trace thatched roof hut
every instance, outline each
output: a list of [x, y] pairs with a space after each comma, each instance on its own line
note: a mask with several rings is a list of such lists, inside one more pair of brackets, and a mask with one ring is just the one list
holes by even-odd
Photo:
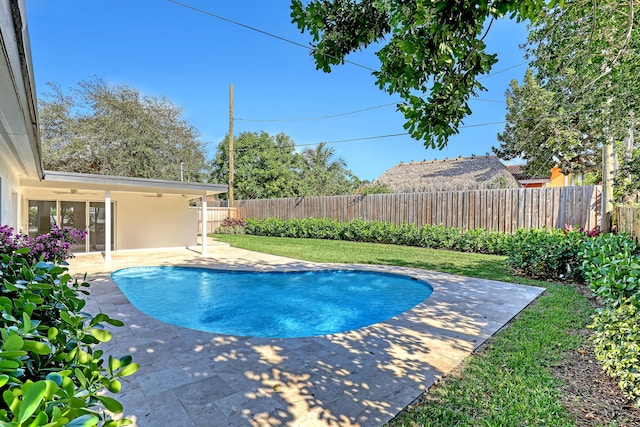
[[472, 190], [483, 189], [516, 188], [520, 186], [513, 176], [500, 161], [496, 156], [475, 156], [467, 158], [458, 158], [406, 163], [402, 163], [387, 170], [375, 181], [385, 184], [395, 193]]

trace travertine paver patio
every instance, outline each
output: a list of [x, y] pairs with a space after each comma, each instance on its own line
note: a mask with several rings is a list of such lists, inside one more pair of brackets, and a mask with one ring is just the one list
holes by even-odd
[[127, 326], [113, 329], [114, 339], [103, 348], [116, 357], [130, 353], [141, 367], [117, 397], [124, 403], [124, 413], [141, 426], [380, 426], [391, 419], [438, 379], [447, 373], [542, 292], [541, 288], [464, 277], [409, 268], [376, 266], [344, 266], [339, 267], [400, 273], [426, 280], [435, 289], [431, 297], [411, 310], [388, 321], [353, 331], [326, 336], [294, 339], [261, 339], [220, 335], [181, 328], [150, 318], [133, 307], [110, 278], [110, 273], [122, 267], [146, 265], [172, 265], [249, 270], [293, 270], [337, 267], [330, 264], [315, 264], [217, 245], [211, 246], [207, 258], [191, 250], [116, 253], [110, 265], [104, 265], [101, 255], [80, 256], [70, 261], [72, 274], [85, 274], [92, 284], [87, 311], [94, 312], [100, 310], [124, 321]]

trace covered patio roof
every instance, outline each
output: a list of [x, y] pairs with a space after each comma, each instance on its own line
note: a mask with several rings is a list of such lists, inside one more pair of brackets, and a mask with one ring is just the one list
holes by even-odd
[[[80, 195], [83, 191], [90, 190], [104, 192], [105, 214], [105, 262], [110, 262], [112, 246], [111, 237], [111, 205], [112, 195], [120, 193], [141, 194], [152, 194], [160, 197], [164, 195], [173, 196], [172, 199], [183, 199], [186, 203], [187, 199], [201, 198], [202, 202], [201, 206], [203, 222], [203, 230], [206, 230], [207, 206], [206, 200], [208, 196], [224, 193], [228, 191], [228, 186], [221, 184], [211, 184], [128, 177], [53, 171], [45, 171], [42, 180], [24, 177], [20, 181], [21, 186], [39, 191], [46, 190], [54, 193], [58, 190], [69, 190], [70, 195]], [[206, 237], [203, 237], [202, 254], [206, 255], [207, 250]]]
[[194, 198], [224, 193], [228, 191], [228, 185], [186, 182], [139, 178], [65, 172], [51, 171], [45, 171], [43, 180], [29, 179], [21, 179], [22, 186], [36, 186], [40, 188], [64, 188], [90, 190], [102, 190], [165, 194], [176, 194]]

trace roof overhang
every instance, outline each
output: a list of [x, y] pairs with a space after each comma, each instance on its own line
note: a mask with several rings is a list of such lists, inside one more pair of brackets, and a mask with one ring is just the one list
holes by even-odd
[[20, 184], [26, 187], [51, 188], [67, 188], [74, 189], [130, 192], [164, 194], [175, 194], [194, 198], [224, 193], [228, 192], [228, 186], [221, 184], [210, 184], [174, 181], [101, 175], [51, 171], [44, 171], [44, 179], [40, 181], [33, 179], [22, 179]]
[[0, 0], [0, 94], [0, 153], [17, 175], [38, 179], [43, 175], [37, 116], [37, 106], [35, 94], [30, 48], [23, 0]]

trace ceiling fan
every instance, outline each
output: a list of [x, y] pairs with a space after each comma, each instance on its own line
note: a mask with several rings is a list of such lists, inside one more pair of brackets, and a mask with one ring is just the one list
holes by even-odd
[[57, 194], [77, 195], [95, 195], [98, 193], [92, 192], [79, 191], [78, 189], [68, 189], [70, 190], [56, 191], [52, 191], [52, 193]]

